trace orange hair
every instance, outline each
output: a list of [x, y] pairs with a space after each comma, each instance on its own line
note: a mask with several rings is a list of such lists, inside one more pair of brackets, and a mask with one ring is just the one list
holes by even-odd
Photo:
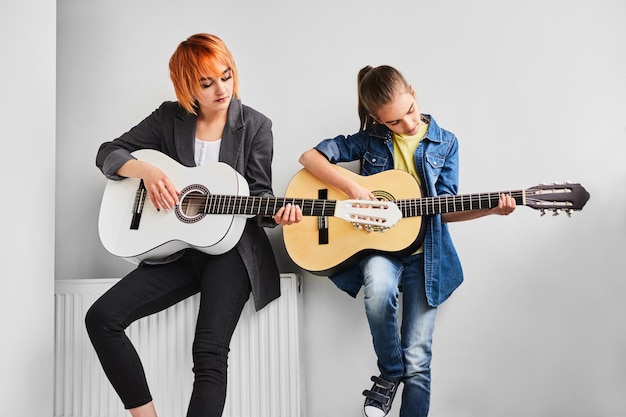
[[197, 114], [197, 104], [195, 96], [201, 89], [201, 79], [207, 77], [223, 77], [222, 70], [217, 66], [221, 64], [227, 66], [232, 72], [234, 97], [239, 98], [237, 69], [231, 53], [223, 41], [215, 35], [201, 33], [190, 36], [187, 40], [180, 43], [170, 59], [169, 64], [170, 75], [178, 101], [186, 110], [193, 114]]

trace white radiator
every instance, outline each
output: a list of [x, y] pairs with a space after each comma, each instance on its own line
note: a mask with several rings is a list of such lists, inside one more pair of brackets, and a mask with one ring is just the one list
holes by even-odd
[[[224, 417], [297, 417], [301, 415], [300, 391], [298, 316], [299, 277], [294, 274], [281, 274], [282, 296], [257, 313], [251, 298], [246, 305], [232, 339], [228, 372], [228, 387]], [[84, 318], [87, 308], [118, 279], [81, 279], [77, 280], [56, 280], [55, 287], [55, 375], [54, 417], [125, 417], [129, 415], [105, 376], [85, 331]], [[191, 347], [198, 307], [198, 294], [166, 310], [133, 323], [127, 331], [142, 359], [159, 417], [184, 417], [190, 396], [193, 377], [192, 370]]]

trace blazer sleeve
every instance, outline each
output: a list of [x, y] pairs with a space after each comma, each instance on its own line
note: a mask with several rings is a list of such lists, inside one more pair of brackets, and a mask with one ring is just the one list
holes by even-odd
[[129, 160], [134, 159], [130, 152], [140, 149], [150, 149], [163, 150], [165, 141], [163, 125], [165, 119], [167, 119], [173, 103], [167, 101], [138, 124], [122, 135], [114, 140], [102, 143], [96, 155], [96, 165], [108, 179], [117, 180], [124, 179], [116, 173], [121, 166]]

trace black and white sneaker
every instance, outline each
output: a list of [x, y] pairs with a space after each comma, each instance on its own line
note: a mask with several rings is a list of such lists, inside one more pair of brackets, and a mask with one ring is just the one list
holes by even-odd
[[381, 375], [379, 376], [372, 376], [371, 379], [374, 383], [372, 389], [363, 391], [363, 394], [366, 398], [363, 409], [363, 417], [384, 417], [389, 413], [400, 381], [398, 380], [388, 380]]

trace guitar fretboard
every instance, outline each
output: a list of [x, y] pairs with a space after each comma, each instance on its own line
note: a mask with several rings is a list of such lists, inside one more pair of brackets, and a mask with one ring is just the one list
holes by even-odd
[[[203, 214], [260, 215], [272, 216], [281, 208], [288, 204], [300, 206], [304, 216], [334, 216], [337, 200], [286, 198], [224, 195], [210, 195], [192, 198], [194, 203], [203, 206], [202, 210]], [[510, 194], [519, 206], [524, 204], [524, 190], [502, 192], [428, 197], [413, 199], [405, 199], [393, 201], [402, 212], [402, 217], [410, 217], [485, 209], [489, 209], [498, 205], [500, 194]]]
[[282, 198], [250, 196], [214, 195], [200, 197], [193, 197], [194, 204], [202, 204], [204, 214], [260, 215], [272, 216], [281, 208], [289, 204], [294, 205], [299, 205], [302, 210], [302, 214], [306, 216], [334, 216], [336, 205], [336, 200], [303, 199], [297, 198]]
[[510, 194], [515, 200], [517, 205], [524, 205], [524, 190], [513, 191], [460, 195], [451, 195], [398, 200], [394, 201], [402, 213], [403, 217], [410, 217], [457, 212], [485, 209], [489, 209], [497, 206], [500, 194]]

